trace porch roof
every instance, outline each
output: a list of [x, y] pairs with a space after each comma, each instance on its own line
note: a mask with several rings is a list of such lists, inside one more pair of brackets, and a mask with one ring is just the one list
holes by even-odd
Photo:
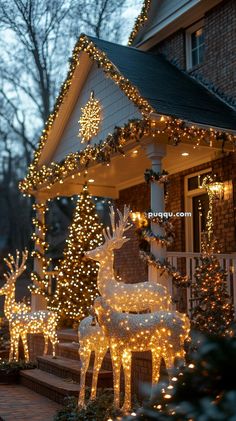
[[135, 48], [121, 45], [102, 40], [90, 36], [88, 37], [99, 50], [103, 51], [111, 62], [118, 68], [119, 72], [129, 80], [133, 85], [137, 87], [142, 97], [147, 100], [150, 105], [157, 113], [208, 126], [231, 130], [236, 130], [236, 112], [229, 106], [197, 81], [165, 59], [163, 55], [144, 52]]

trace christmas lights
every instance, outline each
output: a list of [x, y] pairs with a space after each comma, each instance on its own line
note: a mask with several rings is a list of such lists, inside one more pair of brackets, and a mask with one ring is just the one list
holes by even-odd
[[93, 400], [96, 398], [98, 375], [100, 369], [105, 355], [108, 349], [109, 345], [108, 340], [104, 334], [102, 329], [96, 321], [94, 316], [88, 316], [80, 322], [78, 331], [79, 337], [79, 352], [81, 364], [80, 381], [80, 391], [79, 395], [78, 406], [84, 407], [85, 401], [85, 383], [86, 373], [88, 369], [90, 360], [91, 352], [95, 353], [94, 361], [92, 382], [90, 399]]
[[168, 172], [164, 170], [161, 173], [157, 172], [156, 172], [152, 169], [146, 169], [146, 170], [144, 174], [144, 178], [147, 184], [148, 184], [151, 182], [163, 183], [163, 184], [168, 182]]
[[98, 264], [85, 257], [86, 252], [102, 244], [103, 239], [102, 234], [102, 226], [99, 222], [98, 217], [95, 211], [95, 206], [92, 201], [89, 193], [87, 184], [85, 184], [78, 200], [71, 225], [69, 229], [69, 235], [63, 258], [59, 265], [57, 280], [57, 287], [54, 296], [49, 299], [48, 308], [53, 309], [57, 311], [62, 321], [75, 320], [79, 320], [88, 315], [88, 311], [98, 293], [96, 284], [98, 269]]
[[9, 269], [8, 273], [4, 274], [6, 281], [5, 285], [0, 290], [0, 295], [5, 295], [4, 312], [9, 322], [10, 338], [10, 346], [9, 361], [15, 360], [19, 361], [19, 340], [22, 339], [25, 357], [26, 361], [29, 361], [29, 352], [27, 338], [27, 334], [43, 333], [45, 342], [44, 352], [46, 355], [48, 348], [48, 341], [51, 341], [53, 349], [53, 356], [55, 356], [55, 347], [57, 340], [56, 328], [57, 322], [57, 318], [55, 313], [46, 311], [31, 312], [31, 308], [23, 303], [17, 303], [15, 300], [15, 284], [16, 280], [23, 272], [26, 268], [25, 263], [28, 256], [28, 251], [22, 253], [22, 261], [19, 267], [20, 258], [20, 254], [17, 250], [16, 257], [16, 262], [13, 257], [14, 256], [9, 255], [9, 259], [5, 259], [7, 265]]
[[[235, 144], [236, 136], [226, 132], [218, 130], [198, 128], [196, 124], [189, 126], [182, 120], [166, 116], [161, 116], [160, 121], [155, 121], [150, 119], [150, 114], [154, 111], [146, 99], [142, 98], [137, 89], [119, 71], [107, 57], [105, 53], [99, 50], [93, 42], [83, 34], [79, 39], [74, 49], [68, 74], [56, 102], [53, 113], [51, 113], [43, 131], [32, 163], [29, 167], [29, 171], [27, 177], [20, 184], [19, 186], [23, 194], [34, 194], [35, 190], [45, 188], [50, 189], [53, 184], [57, 182], [63, 183], [66, 178], [86, 169], [90, 163], [95, 161], [105, 163], [110, 161], [112, 153], [119, 151], [124, 154], [123, 147], [126, 142], [131, 139], [138, 141], [146, 134], [155, 138], [156, 135], [166, 134], [170, 143], [176, 145], [183, 140], [192, 141], [193, 145], [198, 145], [203, 144], [211, 146], [214, 141], [220, 140], [225, 144], [228, 142]], [[116, 127], [113, 134], [109, 134], [107, 138], [92, 146], [88, 145], [83, 151], [69, 154], [61, 164], [53, 162], [48, 166], [43, 165], [40, 169], [38, 163], [53, 124], [58, 115], [60, 107], [64, 100], [70, 88], [75, 70], [79, 62], [79, 53], [82, 51], [87, 53], [91, 59], [96, 62], [102, 68], [106, 75], [112, 79], [127, 96], [140, 110], [144, 118], [143, 120], [130, 121], [122, 127]]]
[[141, 28], [144, 25], [148, 18], [148, 14], [151, 4], [151, 0], [144, 0], [141, 12], [135, 21], [134, 27], [129, 37], [128, 41], [128, 45], [130, 46], [133, 44], [135, 37], [136, 39], [137, 34]]
[[114, 390], [114, 403], [116, 407], [120, 408], [120, 375], [121, 365], [123, 365], [125, 381], [125, 392], [124, 403], [122, 409], [126, 411], [131, 408], [131, 366], [132, 352], [152, 351], [152, 384], [157, 383], [159, 379], [159, 374], [161, 358], [167, 361], [168, 367], [173, 364], [176, 357], [183, 358], [185, 353], [183, 346], [189, 332], [189, 322], [186, 316], [175, 311], [170, 312], [166, 311], [160, 311], [152, 313], [138, 314], [131, 314], [118, 312], [111, 308], [102, 297], [98, 297], [95, 301], [94, 307], [100, 324], [106, 337], [108, 338], [112, 361], [113, 368]]
[[138, 312], [146, 310], [156, 311], [159, 310], [166, 310], [170, 308], [170, 297], [168, 296], [166, 287], [154, 281], [140, 282], [129, 284], [116, 280], [113, 267], [114, 257], [114, 250], [122, 247], [128, 240], [124, 235], [124, 232], [129, 229], [131, 225], [128, 222], [129, 212], [129, 208], [125, 206], [123, 216], [118, 209], [118, 224], [115, 224], [115, 213], [112, 205], [110, 208], [110, 215], [112, 231], [108, 228], [104, 232], [105, 243], [93, 250], [84, 253], [88, 257], [99, 262], [99, 269], [97, 281], [98, 289], [100, 293], [114, 309], [121, 311], [131, 311]]
[[100, 102], [96, 99], [94, 97], [94, 93], [92, 92], [90, 96], [90, 98], [86, 105], [82, 108], [81, 109], [81, 116], [79, 120], [80, 127], [78, 136], [82, 138], [81, 143], [87, 142], [91, 140], [94, 135], [95, 137], [98, 133], [101, 119], [101, 109]]

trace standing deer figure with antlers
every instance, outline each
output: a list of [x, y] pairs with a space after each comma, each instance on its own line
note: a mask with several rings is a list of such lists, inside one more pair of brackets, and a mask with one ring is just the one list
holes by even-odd
[[110, 207], [110, 218], [112, 231], [108, 228], [103, 230], [105, 240], [104, 244], [91, 251], [86, 252], [85, 255], [90, 258], [99, 262], [100, 265], [98, 274], [97, 283], [98, 289], [100, 293], [114, 309], [119, 311], [138, 312], [149, 310], [151, 311], [166, 310], [170, 309], [170, 299], [166, 287], [153, 281], [149, 281], [131, 284], [127, 284], [123, 282], [118, 282], [115, 278], [113, 266], [114, 262], [114, 250], [119, 249], [129, 240], [124, 236], [124, 232], [128, 230], [132, 225], [128, 223], [129, 211], [129, 207], [125, 206], [123, 215], [118, 209], [118, 224], [115, 223], [115, 213], [113, 207]]
[[20, 254], [17, 250], [15, 262], [14, 257], [10, 255], [9, 258], [5, 260], [9, 269], [8, 273], [4, 275], [6, 280], [5, 285], [0, 290], [0, 295], [5, 295], [4, 312], [9, 322], [10, 338], [10, 346], [9, 361], [15, 360], [18, 361], [19, 357], [19, 340], [22, 339], [24, 349], [24, 353], [26, 361], [29, 361], [29, 352], [27, 338], [27, 333], [43, 333], [45, 342], [44, 353], [45, 355], [47, 352], [49, 338], [53, 347], [53, 356], [55, 356], [55, 347], [57, 340], [56, 327], [57, 321], [57, 317], [55, 313], [48, 311], [31, 312], [31, 307], [27, 306], [23, 303], [17, 303], [15, 300], [15, 284], [18, 277], [23, 273], [26, 268], [25, 263], [29, 253], [26, 251], [22, 253], [22, 261], [20, 265]]

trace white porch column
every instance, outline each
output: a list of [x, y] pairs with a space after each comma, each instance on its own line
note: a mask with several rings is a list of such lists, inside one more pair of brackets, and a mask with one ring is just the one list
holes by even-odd
[[[147, 156], [151, 161], [151, 167], [153, 171], [161, 173], [162, 171], [162, 160], [166, 153], [166, 145], [156, 143], [158, 142], [153, 143], [153, 140], [150, 140], [145, 146]], [[165, 212], [164, 191], [164, 185], [160, 183], [154, 182], [150, 182], [151, 192], [151, 212]], [[151, 251], [154, 256], [162, 262], [166, 257], [166, 247], [162, 246], [155, 241], [151, 241]], [[153, 280], [158, 281], [158, 271], [153, 266], [149, 266], [148, 273], [149, 280]], [[152, 223], [151, 226], [152, 230], [155, 234], [164, 235], [164, 230], [156, 224]], [[166, 286], [169, 287], [168, 282], [165, 282]]]
[[[32, 293], [31, 296], [31, 305], [32, 311], [35, 311], [47, 309], [47, 304], [46, 300], [43, 296], [38, 294]], [[36, 272], [41, 278], [43, 275], [43, 265], [41, 261], [36, 256], [34, 259], [34, 272]], [[45, 215], [42, 209], [40, 208], [36, 210], [36, 218], [43, 224], [45, 224]], [[35, 250], [37, 250], [42, 253], [44, 253], [44, 251], [39, 245], [35, 244]], [[40, 232], [36, 229], [37, 235], [41, 236]], [[39, 203], [43, 204], [45, 203], [41, 202]], [[40, 202], [35, 202], [38, 203]]]

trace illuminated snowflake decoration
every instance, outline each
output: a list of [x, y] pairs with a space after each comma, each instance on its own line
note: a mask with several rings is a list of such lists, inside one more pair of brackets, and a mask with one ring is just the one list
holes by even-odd
[[81, 116], [78, 122], [80, 126], [78, 136], [82, 138], [81, 143], [88, 142], [92, 139], [92, 137], [97, 135], [99, 131], [99, 128], [101, 120], [101, 106], [99, 101], [98, 100], [94, 98], [94, 94], [95, 93], [91, 92], [90, 98], [86, 105], [82, 108], [81, 109]]

